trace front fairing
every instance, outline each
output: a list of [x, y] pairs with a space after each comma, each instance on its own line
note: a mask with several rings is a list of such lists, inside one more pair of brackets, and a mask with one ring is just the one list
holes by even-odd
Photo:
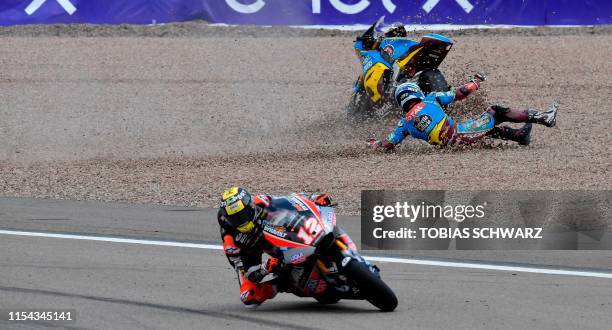
[[365, 262], [356, 250], [345, 245], [353, 245], [349, 237], [337, 227], [336, 216], [333, 208], [317, 206], [311, 201], [300, 195], [292, 195], [285, 198], [274, 199], [268, 208], [268, 215], [263, 221], [263, 247], [265, 252], [281, 260], [283, 265], [280, 267], [278, 280], [286, 291], [291, 292], [299, 296], [322, 297], [334, 296], [343, 299], [361, 299], [358, 290], [350, 285], [349, 274], [343, 274], [343, 268], [342, 264], [346, 258], [354, 259]]
[[387, 38], [382, 40], [379, 46], [379, 50], [384, 58], [390, 63], [392, 63], [399, 58], [400, 58], [416, 46], [419, 45], [419, 42], [406, 38]]
[[358, 52], [361, 63], [361, 71], [360, 78], [354, 86], [353, 93], [357, 93], [363, 90], [367, 92], [373, 104], [377, 104], [380, 101], [385, 98], [386, 88], [384, 77], [386, 71], [390, 71], [393, 66], [397, 65], [400, 71], [407, 78], [413, 77], [419, 72], [426, 69], [434, 69], [438, 67], [452, 47], [453, 43], [452, 39], [439, 34], [427, 34], [419, 42], [411, 39], [402, 37], [392, 38], [383, 38], [375, 45], [375, 49], [362, 51]]
[[323, 240], [329, 240], [336, 237], [336, 220], [333, 208], [321, 207], [302, 196], [296, 194], [274, 200], [268, 208], [268, 214], [263, 221], [263, 247], [265, 252], [283, 261], [284, 264], [299, 264], [305, 261], [316, 252], [318, 247]]

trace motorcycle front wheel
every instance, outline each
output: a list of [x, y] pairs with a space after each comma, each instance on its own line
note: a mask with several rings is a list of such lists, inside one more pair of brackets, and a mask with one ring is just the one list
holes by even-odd
[[365, 91], [358, 91], [352, 95], [349, 103], [347, 107], [347, 119], [351, 122], [359, 123], [365, 120], [371, 116], [373, 110], [371, 101], [370, 101], [369, 97]]
[[353, 260], [346, 265], [345, 270], [347, 275], [354, 283], [363, 295], [366, 300], [381, 310], [387, 312], [393, 311], [397, 307], [398, 303], [397, 297], [394, 293], [382, 280], [378, 275], [373, 273], [367, 266], [367, 265], [356, 260]]

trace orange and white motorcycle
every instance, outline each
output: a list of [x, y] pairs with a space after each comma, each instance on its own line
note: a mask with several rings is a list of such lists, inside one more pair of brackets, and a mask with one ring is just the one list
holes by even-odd
[[260, 282], [274, 281], [282, 291], [291, 293], [300, 297], [312, 297], [322, 303], [335, 303], [342, 299], [353, 299], [366, 300], [383, 311], [393, 311], [399, 303], [394, 293], [382, 280], [379, 269], [367, 261], [359, 254], [355, 245], [348, 235], [337, 226], [335, 213], [333, 207], [321, 207], [301, 195], [295, 194], [280, 198], [275, 198], [267, 208], [269, 214], [263, 224], [263, 246], [266, 253], [280, 260], [282, 264], [273, 271], [275, 272], [263, 278]]

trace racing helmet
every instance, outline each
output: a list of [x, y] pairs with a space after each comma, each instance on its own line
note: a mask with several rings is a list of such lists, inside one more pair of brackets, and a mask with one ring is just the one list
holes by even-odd
[[406, 82], [401, 84], [396, 88], [395, 93], [395, 99], [398, 104], [402, 109], [407, 110], [414, 104], [420, 102], [424, 97], [424, 95], [418, 84], [410, 82]]
[[255, 204], [253, 198], [245, 189], [237, 187], [232, 187], [224, 191], [220, 205], [220, 212], [228, 225], [241, 233], [250, 233], [256, 230], [256, 222], [258, 213], [258, 208]]

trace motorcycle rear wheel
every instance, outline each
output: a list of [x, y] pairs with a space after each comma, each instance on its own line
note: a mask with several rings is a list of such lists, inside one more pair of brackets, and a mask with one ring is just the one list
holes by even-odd
[[445, 92], [450, 90], [450, 87], [441, 71], [437, 69], [425, 69], [419, 76], [419, 86], [425, 95], [426, 95], [432, 92]]
[[391, 289], [383, 282], [381, 278], [369, 270], [365, 264], [355, 260], [353, 260], [346, 265], [345, 270], [347, 275], [355, 284], [359, 289], [367, 301], [381, 310], [387, 312], [393, 311], [397, 307], [398, 303], [397, 297]]

